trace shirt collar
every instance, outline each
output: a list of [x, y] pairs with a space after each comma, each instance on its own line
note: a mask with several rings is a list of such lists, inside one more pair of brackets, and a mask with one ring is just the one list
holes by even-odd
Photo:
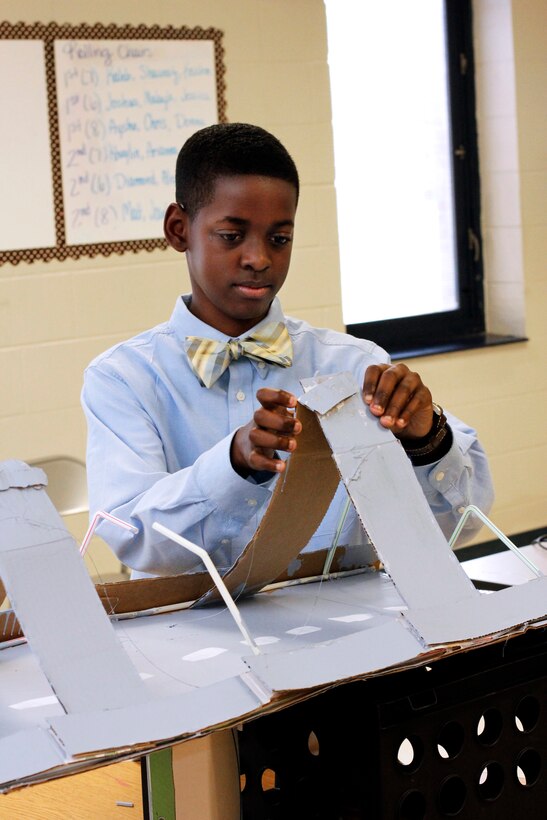
[[202, 321], [189, 311], [188, 306], [191, 296], [190, 294], [185, 294], [178, 298], [170, 320], [170, 324], [181, 344], [185, 346], [187, 336], [198, 336], [224, 342], [231, 338], [242, 338], [247, 336], [264, 325], [271, 322], [286, 322], [279, 300], [275, 297], [266, 316], [256, 325], [238, 337], [230, 337]]

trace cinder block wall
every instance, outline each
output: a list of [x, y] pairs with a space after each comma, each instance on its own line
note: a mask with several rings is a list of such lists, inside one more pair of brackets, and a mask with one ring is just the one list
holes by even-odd
[[[285, 310], [319, 325], [342, 328], [331, 123], [324, 5], [320, 0], [193, 0], [183, 3], [167, 0], [152, 4], [98, 0], [89, 11], [67, 0], [3, 0], [0, 16], [12, 22], [131, 23], [214, 26], [224, 31], [228, 119], [254, 122], [276, 133], [292, 152], [301, 172], [303, 185], [291, 274], [282, 294]], [[0, 266], [0, 458], [34, 459], [66, 453], [83, 459], [85, 451], [85, 423], [78, 403], [83, 370], [90, 359], [105, 348], [167, 318], [177, 295], [189, 288], [184, 259], [173, 251], [160, 251], [75, 261]], [[498, 495], [493, 518], [508, 533], [547, 525], [545, 464], [547, 460], [547, 429], [543, 419], [547, 396], [546, 336], [545, 221], [544, 199], [546, 162], [538, 147], [545, 142], [540, 78], [547, 62], [542, 42], [546, 8], [541, 0], [512, 0], [513, 13], [522, 221], [528, 344], [416, 360], [437, 400], [478, 427], [491, 458]], [[35, 203], [29, 190], [29, 232]], [[79, 520], [74, 526], [79, 532], [84, 525]], [[356, 88], [356, 105], [362, 104]]]

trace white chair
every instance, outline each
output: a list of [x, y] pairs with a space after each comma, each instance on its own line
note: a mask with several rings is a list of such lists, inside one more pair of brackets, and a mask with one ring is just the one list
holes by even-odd
[[[87, 530], [89, 506], [85, 462], [69, 456], [53, 456], [28, 462], [32, 466], [43, 469], [48, 479], [46, 490], [48, 496], [60, 515], [64, 518], [65, 525], [74, 537], [77, 544], [81, 544]], [[94, 581], [122, 580], [129, 577], [129, 572], [104, 542], [99, 538], [92, 540], [92, 548], [86, 556], [85, 561], [90, 575]]]
[[68, 456], [56, 456], [28, 462], [31, 466], [42, 468], [48, 477], [47, 495], [61, 516], [89, 512], [86, 472], [86, 467], [84, 461]]

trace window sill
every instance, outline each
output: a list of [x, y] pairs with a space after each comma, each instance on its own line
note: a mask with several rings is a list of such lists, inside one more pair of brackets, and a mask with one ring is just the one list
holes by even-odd
[[[483, 557], [507, 550], [507, 548], [498, 538], [467, 546], [464, 545], [454, 551], [456, 556], [460, 562]], [[514, 534], [508, 536], [512, 542], [518, 547], [529, 546], [537, 537], [544, 536], [547, 532], [547, 524], [546, 526]]]
[[483, 348], [508, 344], [519, 343], [528, 341], [528, 338], [523, 336], [503, 335], [486, 333], [465, 337], [445, 343], [436, 345], [416, 345], [405, 347], [401, 347], [395, 350], [391, 350], [390, 353], [392, 360], [396, 360], [406, 358], [413, 358], [441, 354], [458, 351]]

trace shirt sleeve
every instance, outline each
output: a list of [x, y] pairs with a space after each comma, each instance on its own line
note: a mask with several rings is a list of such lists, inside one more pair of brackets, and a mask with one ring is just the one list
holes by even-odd
[[158, 522], [208, 550], [220, 570], [229, 567], [256, 530], [261, 513], [270, 500], [275, 478], [265, 484], [242, 479], [231, 467], [230, 448], [233, 433], [223, 438], [191, 464], [173, 473], [168, 473], [162, 442], [153, 421], [133, 391], [117, 373], [98, 366], [90, 366], [85, 375], [82, 402], [88, 425], [87, 462], [90, 514], [105, 510], [138, 528], [136, 535], [105, 520], [96, 531], [112, 548], [123, 563], [136, 570], [159, 575], [179, 573], [199, 569], [201, 565], [197, 557], [152, 529], [152, 523]]
[[[447, 454], [437, 462], [413, 468], [430, 507], [438, 523], [446, 538], [450, 538], [466, 507], [471, 504], [476, 506], [487, 515], [494, 501], [493, 484], [486, 454], [478, 439], [477, 432], [453, 415], [445, 411], [453, 436], [453, 443]], [[458, 547], [470, 539], [482, 528], [482, 522], [475, 516], [470, 515], [459, 537]], [[391, 357], [380, 348], [376, 348], [375, 355], [381, 360], [391, 364]]]
[[[466, 425], [454, 416], [446, 412], [447, 419], [453, 434], [453, 444], [447, 454], [437, 462], [413, 468], [431, 509], [445, 536], [450, 537], [460, 519], [465, 508], [472, 503], [487, 515], [492, 505], [494, 496], [493, 486], [486, 455], [478, 439], [476, 431]], [[470, 516], [460, 538], [459, 545], [473, 536], [482, 526], [481, 521], [474, 516]]]

